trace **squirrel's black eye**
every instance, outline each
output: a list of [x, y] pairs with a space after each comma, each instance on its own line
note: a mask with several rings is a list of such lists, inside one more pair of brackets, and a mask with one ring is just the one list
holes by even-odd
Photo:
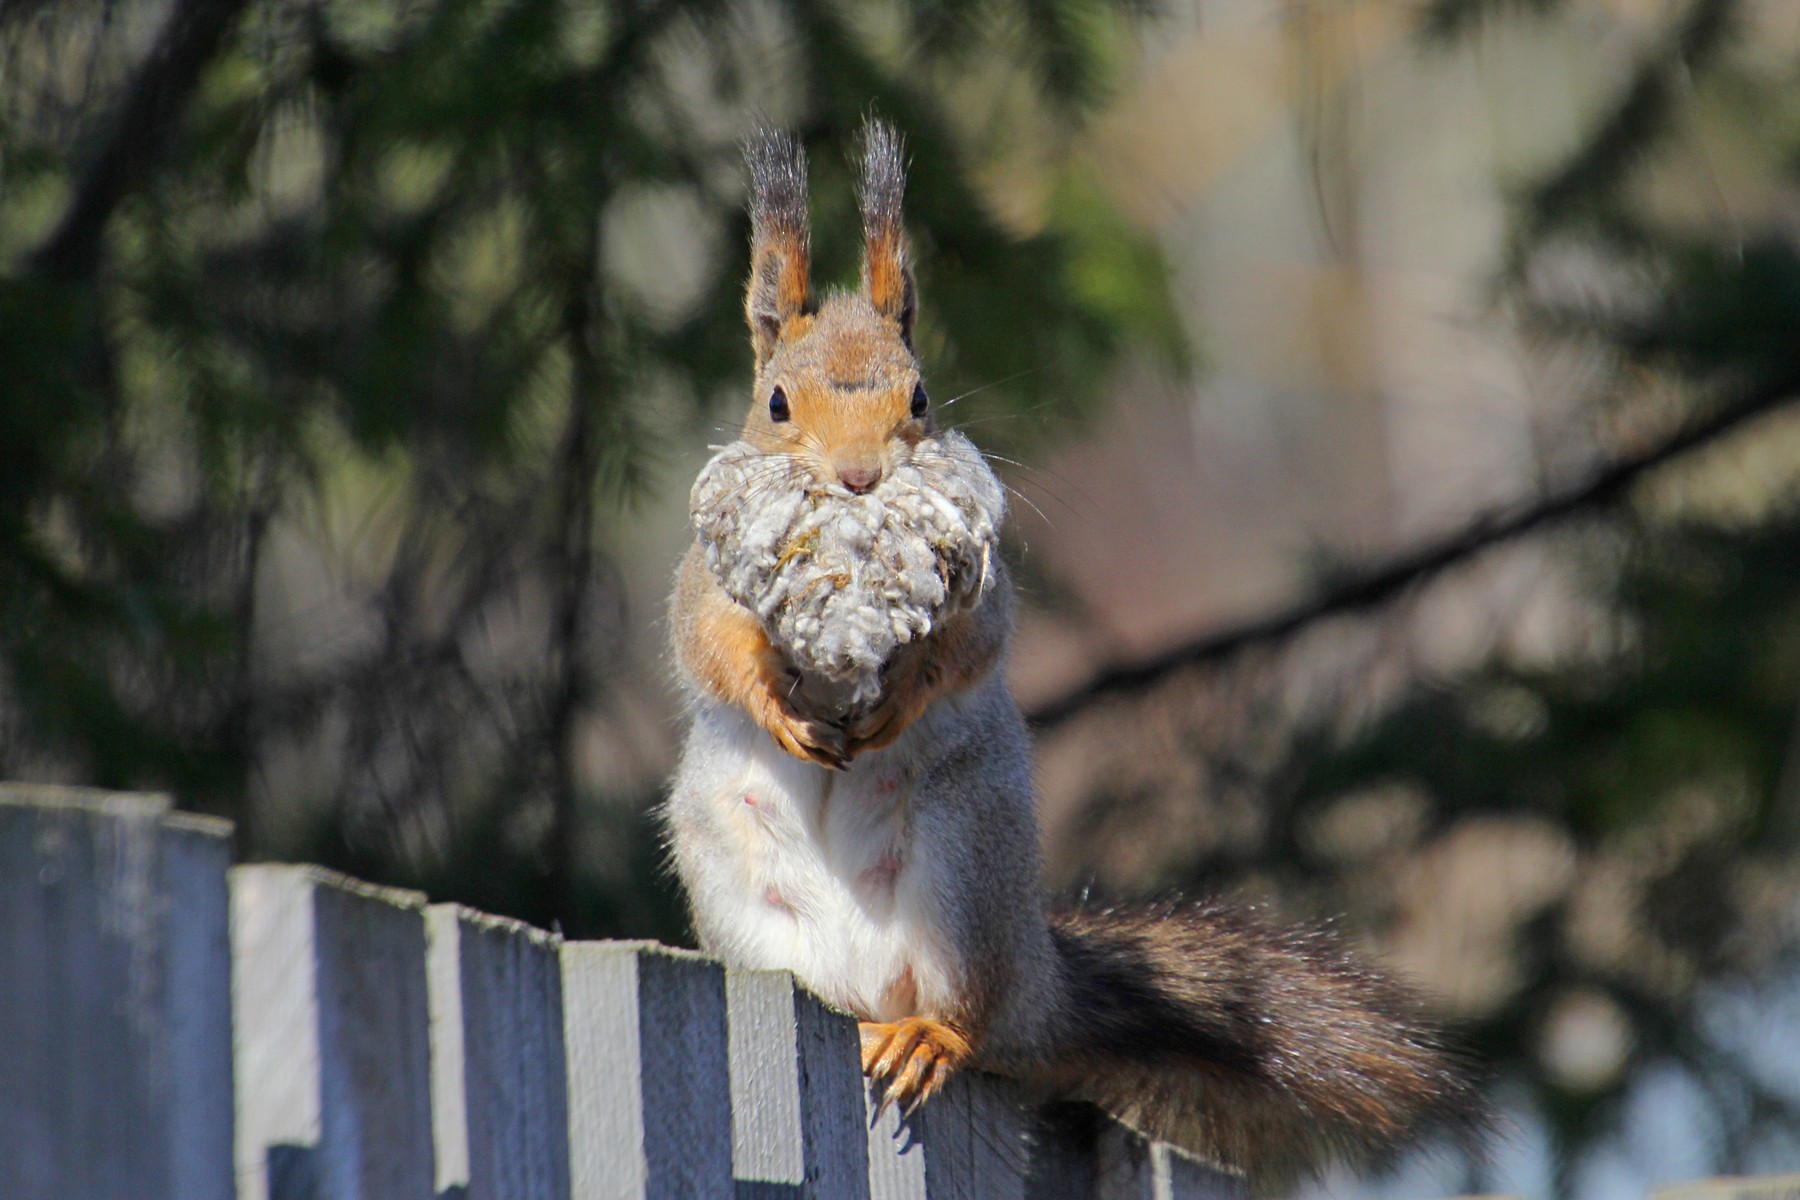
[[791, 415], [788, 399], [781, 387], [777, 386], [772, 391], [769, 402], [769, 411], [771, 419], [776, 422], [785, 422], [789, 420]]
[[925, 414], [928, 407], [928, 397], [922, 383], [916, 384], [911, 399], [910, 414], [913, 419], [921, 419]]

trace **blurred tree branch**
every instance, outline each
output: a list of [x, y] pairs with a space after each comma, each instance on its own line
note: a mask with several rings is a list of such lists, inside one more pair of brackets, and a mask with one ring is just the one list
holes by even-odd
[[1646, 149], [1670, 130], [1676, 110], [1691, 87], [1694, 74], [1719, 54], [1735, 27], [1739, 0], [1697, 0], [1667, 31], [1656, 48], [1638, 63], [1629, 85], [1577, 153], [1536, 186], [1525, 209], [1527, 222], [1513, 253], [1514, 270], [1523, 265], [1527, 251], [1557, 229], [1582, 215], [1593, 216], [1596, 209], [1603, 210], [1627, 174], [1644, 161]]
[[593, 690], [583, 651], [582, 623], [585, 611], [593, 601], [588, 589], [595, 565], [595, 489], [600, 454], [597, 406], [601, 403], [605, 369], [595, 344], [596, 317], [590, 276], [597, 252], [597, 235], [589, 240], [576, 278], [569, 283], [563, 320], [574, 371], [574, 384], [560, 465], [562, 473], [557, 504], [557, 594], [553, 616], [555, 642], [560, 648], [558, 672], [549, 698], [548, 741], [555, 775], [550, 785], [551, 825], [547, 836], [549, 909], [566, 928], [578, 928], [573, 896], [579, 864], [579, 799], [582, 789], [576, 762], [577, 721]]
[[[610, 549], [629, 501], [647, 495], [667, 451], [696, 442], [708, 405], [744, 380], [737, 138], [752, 112], [769, 105], [816, 145], [844, 146], [871, 104], [907, 127], [921, 203], [913, 214], [934, 305], [921, 328], [948, 388], [1054, 361], [1058, 401], [1072, 411], [1096, 399], [1117, 352], [1178, 328], [1156, 244], [1097, 193], [1052, 209], [1029, 235], [993, 219], [977, 167], [1005, 150], [946, 117], [968, 101], [956, 80], [1005, 71], [1031, 128], [1073, 129], [1111, 73], [1106, 30], [1137, 15], [1130, 0], [1081, 0], [1065, 25], [994, 20], [990, 11], [910, 13], [899, 53], [830, 4], [795, 3], [756, 16], [719, 0], [482, 4], [450, 0], [0, 0], [0, 251], [0, 357], [9, 367], [0, 420], [0, 774], [166, 789], [188, 806], [236, 818], [242, 856], [307, 859], [577, 931], [682, 935], [655, 868], [657, 833], [640, 815], [655, 750], [638, 762], [610, 741], [640, 702], [609, 687], [635, 656]], [[845, 271], [857, 245], [840, 154], [817, 156], [821, 274]], [[1096, 290], [1086, 264], [1123, 246], [1131, 266]], [[991, 410], [1027, 400], [1003, 386], [981, 396]]]
[[127, 91], [110, 134], [95, 159], [86, 167], [73, 200], [52, 236], [33, 253], [29, 266], [34, 273], [70, 282], [91, 275], [100, 262], [101, 242], [107, 222], [125, 196], [146, 177], [172, 126], [179, 121], [206, 67], [228, 39], [249, 0], [178, 0], [152, 52]]
[[1176, 672], [1224, 660], [1250, 647], [1287, 638], [1323, 619], [1361, 612], [1385, 604], [1416, 585], [1495, 546], [1612, 503], [1645, 474], [1732, 433], [1746, 423], [1800, 399], [1800, 363], [1741, 389], [1734, 397], [1662, 441], [1593, 470], [1586, 477], [1526, 503], [1484, 513], [1447, 535], [1350, 575], [1339, 584], [1281, 610], [1177, 644], [1141, 660], [1107, 666], [1071, 690], [1036, 706], [1026, 717], [1037, 730], [1054, 729], [1102, 701], [1141, 694]]

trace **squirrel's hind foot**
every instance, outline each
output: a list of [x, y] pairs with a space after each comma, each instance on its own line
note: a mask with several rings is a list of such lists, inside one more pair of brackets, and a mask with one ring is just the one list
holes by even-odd
[[938, 1090], [973, 1054], [969, 1039], [953, 1025], [923, 1017], [907, 1017], [895, 1022], [859, 1024], [863, 1069], [878, 1097], [877, 1118], [891, 1105], [898, 1105], [904, 1118]]

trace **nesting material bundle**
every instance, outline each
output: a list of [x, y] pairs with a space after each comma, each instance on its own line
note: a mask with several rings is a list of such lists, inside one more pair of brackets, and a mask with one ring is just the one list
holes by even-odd
[[773, 640], [803, 673], [829, 685], [810, 692], [842, 716], [866, 709], [881, 699], [881, 669], [895, 651], [980, 600], [987, 587], [1005, 507], [1003, 488], [975, 447], [959, 433], [947, 431], [921, 441], [905, 461], [862, 496], [818, 484], [810, 471], [788, 455], [768, 453], [743, 440], [723, 447], [704, 467], [691, 492], [691, 512], [709, 567], [732, 597], [755, 613]]

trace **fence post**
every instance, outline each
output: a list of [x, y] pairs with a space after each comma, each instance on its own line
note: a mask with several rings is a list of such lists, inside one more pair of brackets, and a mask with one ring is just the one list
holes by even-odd
[[230, 1199], [233, 1193], [231, 1158], [231, 1048], [225, 872], [230, 859], [229, 826], [206, 818], [171, 815], [165, 798], [60, 788], [0, 785], [0, 1195], [19, 1200]]
[[1028, 1193], [1034, 1200], [1245, 1200], [1249, 1191], [1244, 1178], [1216, 1169], [1168, 1145], [1146, 1139], [1091, 1104], [1062, 1101], [1039, 1110]]
[[569, 1193], [568, 1118], [564, 1049], [564, 1022], [558, 938], [529, 926], [449, 903], [427, 909], [433, 1111], [437, 1192], [470, 1200], [567, 1200]]
[[1033, 1200], [1096, 1200], [1098, 1171], [1096, 1149], [1100, 1131], [1111, 1120], [1099, 1108], [1081, 1102], [1059, 1102], [1041, 1106], [1035, 1115], [1035, 1127], [1031, 1143], [1031, 1161], [1026, 1191]]
[[1152, 1141], [1108, 1117], [1099, 1130], [1096, 1147], [1097, 1200], [1245, 1200], [1249, 1193], [1242, 1177], [1220, 1171], [1166, 1144]]
[[855, 1020], [830, 1010], [785, 972], [727, 971], [734, 1174], [738, 1200], [867, 1200], [869, 1194], [868, 1145], [862, 1117], [864, 1084], [859, 1065], [858, 1038]]
[[724, 971], [719, 964], [695, 954], [646, 942], [566, 943], [562, 947], [569, 1114], [571, 1195], [577, 1200], [636, 1200], [641, 1197], [730, 1197], [733, 1193], [731, 1123]]
[[1724, 1177], [1673, 1184], [1652, 1189], [1649, 1200], [1793, 1200], [1800, 1195], [1800, 1174], [1786, 1174], [1777, 1176], [1755, 1177]]
[[870, 1164], [871, 1200], [1029, 1200], [1030, 1124], [1014, 1085], [990, 1076], [964, 1072], [953, 1077], [945, 1087], [903, 1124], [893, 1107], [875, 1121], [873, 1098], [865, 1098]]
[[[0, 784], [0, 1196], [13, 1200], [645, 1200], [664, 1197], [759, 1200], [1245, 1200], [1244, 1181], [1142, 1137], [1088, 1106], [1065, 1104], [1030, 1113], [1017, 1086], [964, 1072], [903, 1125], [892, 1110], [874, 1122], [859, 1067], [855, 1021], [829, 1010], [784, 973], [732, 972], [701, 956], [648, 943], [571, 943], [516, 923], [301, 866], [229, 867], [229, 826], [172, 812], [163, 798]], [[1800, 1176], [1705, 1181], [1657, 1190], [1653, 1200], [1772, 1200], [1800, 1193]]]
[[232, 871], [233, 1008], [236, 1022], [238, 1109], [238, 1169], [241, 1200], [428, 1200], [434, 1193], [423, 897], [416, 893], [374, 887], [313, 867], [251, 866]]

